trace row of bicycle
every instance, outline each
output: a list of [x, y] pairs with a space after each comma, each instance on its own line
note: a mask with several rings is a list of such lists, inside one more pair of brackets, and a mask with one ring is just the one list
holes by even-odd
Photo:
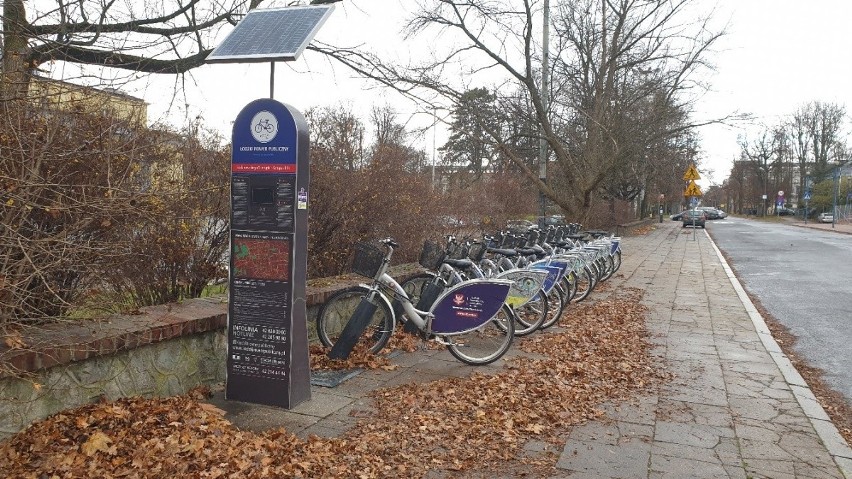
[[605, 231], [578, 231], [578, 225], [530, 229], [526, 234], [513, 234], [507, 231], [477, 239], [458, 240], [450, 235], [441, 243], [426, 241], [420, 256], [420, 264], [428, 271], [398, 282], [387, 273], [393, 253], [399, 245], [391, 238], [378, 241], [380, 246], [370, 243], [356, 243], [352, 271], [372, 281], [339, 291], [330, 297], [318, 311], [316, 327], [319, 340], [330, 349], [330, 358], [345, 359], [357, 345], [376, 354], [388, 343], [398, 323], [408, 332], [445, 345], [453, 356], [466, 364], [483, 365], [497, 360], [507, 352], [515, 336], [522, 336], [556, 325], [569, 303], [585, 300], [598, 284], [610, 278], [621, 266], [620, 238]]

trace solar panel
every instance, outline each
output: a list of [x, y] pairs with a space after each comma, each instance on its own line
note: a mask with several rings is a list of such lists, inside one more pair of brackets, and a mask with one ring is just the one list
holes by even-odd
[[250, 10], [220, 45], [214, 49], [206, 59], [206, 63], [285, 61], [295, 60], [304, 50], [333, 10], [334, 5], [322, 5]]

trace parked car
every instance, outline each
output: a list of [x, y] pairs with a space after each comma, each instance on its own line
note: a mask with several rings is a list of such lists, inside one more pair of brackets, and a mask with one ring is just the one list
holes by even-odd
[[439, 219], [440, 223], [445, 227], [454, 228], [466, 226], [466, 222], [461, 218], [454, 216], [441, 216]]
[[779, 208], [777, 212], [778, 216], [795, 216], [796, 214], [796, 210], [789, 208]]
[[818, 217], [818, 221], [824, 223], [832, 223], [834, 222], [833, 213], [827, 212], [822, 212]]
[[554, 215], [545, 217], [544, 222], [546, 226], [555, 225], [553, 226], [565, 225], [565, 219], [563, 215]]
[[691, 226], [706, 228], [706, 214], [703, 210], [697, 209], [692, 210], [687, 210], [682, 213], [682, 227]]
[[525, 233], [529, 231], [531, 227], [536, 225], [530, 221], [520, 219], [522, 220], [509, 220], [507, 223], [507, 229], [513, 233]]
[[695, 209], [704, 211], [705, 215], [706, 215], [706, 219], [711, 220], [720, 219], [724, 217], [723, 214], [724, 212], [713, 207], [699, 207]]
[[682, 212], [674, 214], [670, 216], [670, 219], [674, 221], [680, 221], [683, 213], [683, 210]]

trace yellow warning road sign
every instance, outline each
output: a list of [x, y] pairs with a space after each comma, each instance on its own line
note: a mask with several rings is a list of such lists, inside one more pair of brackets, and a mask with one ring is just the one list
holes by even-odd
[[702, 196], [702, 192], [698, 186], [694, 181], [690, 180], [684, 193], [684, 197], [695, 197]]
[[683, 180], [692, 181], [700, 179], [699, 174], [694, 164], [691, 163], [686, 172], [684, 173]]

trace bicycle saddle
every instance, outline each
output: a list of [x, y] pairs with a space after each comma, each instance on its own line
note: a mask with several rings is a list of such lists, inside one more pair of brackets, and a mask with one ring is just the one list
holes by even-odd
[[445, 258], [444, 263], [448, 264], [453, 267], [459, 269], [466, 269], [473, 266], [473, 261], [469, 259], [455, 259]]
[[513, 249], [495, 248], [488, 247], [487, 250], [488, 252], [500, 255], [507, 257], [514, 257], [518, 255], [518, 252]]

